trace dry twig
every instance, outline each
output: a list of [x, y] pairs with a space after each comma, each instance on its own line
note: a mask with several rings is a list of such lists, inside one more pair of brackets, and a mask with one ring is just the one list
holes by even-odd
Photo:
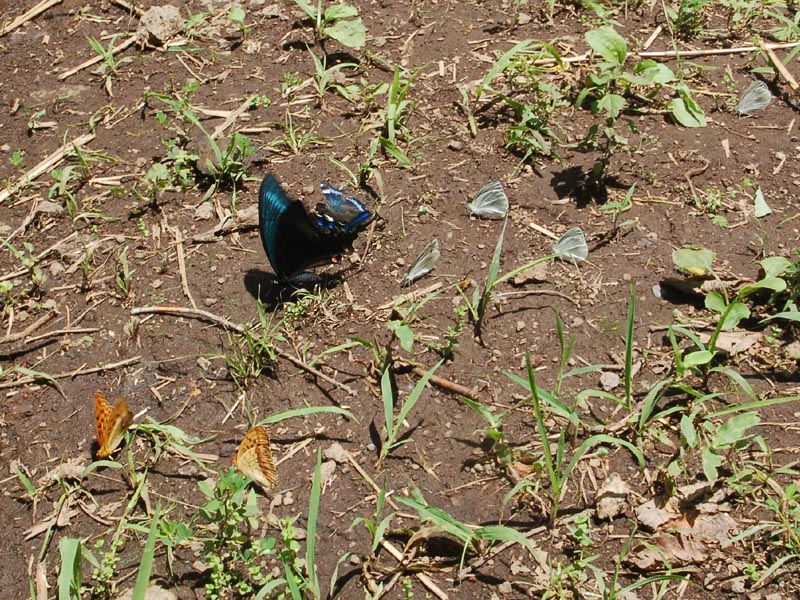
[[44, 375], [38, 376], [32, 375], [23, 377], [14, 381], [0, 383], [0, 389], [7, 389], [17, 387], [34, 383], [39, 380], [55, 380], [73, 378], [81, 375], [85, 375], [112, 370], [132, 365], [138, 363], [141, 357], [138, 356], [114, 363], [110, 363], [102, 366], [84, 369], [83, 366], [73, 371], [65, 372], [52, 375]]
[[44, 0], [0, 29], [0, 37], [4, 36], [26, 22], [33, 19], [53, 6], [60, 3], [63, 0]]
[[[248, 331], [242, 326], [222, 317], [201, 309], [182, 307], [158, 306], [146, 306], [144, 307], [134, 307], [131, 311], [131, 315], [150, 314], [166, 314], [206, 320], [244, 335]], [[310, 365], [278, 348], [274, 347], [276, 354], [311, 374], [345, 391], [351, 395], [356, 395], [356, 391], [352, 388], [323, 373]]]
[[22, 176], [14, 183], [7, 188], [0, 191], [0, 205], [12, 194], [64, 160], [71, 151], [90, 142], [95, 138], [95, 134], [91, 133], [82, 135], [72, 141], [65, 144], [59, 149], [52, 153]]

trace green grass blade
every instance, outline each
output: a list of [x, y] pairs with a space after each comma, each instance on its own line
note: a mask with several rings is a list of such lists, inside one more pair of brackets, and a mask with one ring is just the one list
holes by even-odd
[[132, 600], [143, 600], [145, 599], [150, 581], [154, 559], [155, 546], [160, 518], [160, 507], [156, 507], [145, 544], [142, 557], [132, 595]]
[[630, 287], [628, 309], [626, 328], [625, 345], [624, 385], [625, 395], [625, 407], [630, 412], [632, 408], [632, 379], [634, 332], [635, 306], [636, 302], [635, 291], [635, 284], [631, 282]]
[[444, 358], [438, 362], [428, 371], [424, 375], [417, 383], [409, 396], [403, 404], [399, 412], [397, 419], [398, 424], [402, 423], [406, 418], [417, 402], [428, 383], [428, 382], [437, 369], [441, 366], [444, 361]]
[[317, 461], [315, 470], [313, 475], [311, 492], [309, 500], [309, 507], [307, 527], [306, 552], [305, 558], [309, 590], [314, 598], [320, 598], [320, 593], [318, 575], [316, 567], [316, 534], [322, 483], [321, 478], [321, 449], [318, 449]]
[[390, 368], [387, 365], [381, 378], [381, 389], [382, 401], [384, 412], [384, 424], [386, 429], [387, 443], [383, 446], [388, 447], [388, 440], [394, 439], [394, 394], [392, 389]]
[[310, 406], [291, 410], [275, 414], [260, 421], [259, 424], [265, 425], [279, 422], [296, 417], [305, 417], [317, 414], [326, 413], [333, 413], [342, 415], [358, 423], [358, 420], [354, 414], [345, 409], [333, 406]]
[[74, 538], [63, 538], [59, 544], [60, 561], [61, 563], [58, 578], [58, 596], [59, 600], [72, 600], [80, 597], [81, 577], [81, 552], [82, 544], [81, 540]]

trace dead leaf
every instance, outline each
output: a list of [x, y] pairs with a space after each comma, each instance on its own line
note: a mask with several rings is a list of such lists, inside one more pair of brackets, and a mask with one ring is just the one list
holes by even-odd
[[[763, 334], [758, 332], [736, 331], [724, 331], [719, 333], [716, 342], [715, 347], [725, 352], [730, 355], [735, 355], [748, 350], [763, 339]], [[699, 338], [705, 345], [710, 339], [711, 335], [705, 332], [701, 332], [697, 334]]]
[[692, 540], [690, 536], [685, 536], [680, 534], [658, 533], [648, 540], [646, 544], [642, 543], [635, 547], [630, 555], [625, 559], [626, 563], [644, 571], [660, 568], [666, 563], [672, 568], [705, 562], [707, 555], [703, 550], [702, 545]]
[[512, 280], [513, 285], [518, 286], [523, 286], [530, 283], [540, 283], [548, 281], [548, 263], [543, 262], [535, 265], [523, 271], [515, 276]]
[[679, 516], [679, 512], [677, 507], [673, 505], [673, 500], [669, 499], [665, 501], [660, 497], [656, 499], [651, 499], [637, 507], [635, 512], [637, 520], [645, 527], [650, 530], [655, 531], [667, 523], [673, 520]]

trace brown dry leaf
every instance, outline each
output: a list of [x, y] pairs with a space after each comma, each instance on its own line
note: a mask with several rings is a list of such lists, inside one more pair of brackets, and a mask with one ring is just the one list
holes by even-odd
[[617, 516], [624, 513], [628, 507], [627, 499], [631, 492], [631, 490], [627, 483], [616, 473], [612, 473], [603, 483], [597, 491], [596, 500], [596, 512], [597, 518], [604, 520], [611, 520]]
[[657, 533], [645, 544], [640, 544], [634, 548], [632, 553], [625, 559], [626, 563], [644, 571], [648, 571], [657, 568], [662, 568], [662, 564], [669, 564], [672, 568], [704, 562], [707, 557], [701, 544], [692, 540], [690, 536], [686, 536], [679, 534]]
[[650, 530], [654, 531], [680, 516], [678, 508], [674, 504], [674, 499], [669, 499], [665, 501], [660, 497], [655, 499], [651, 499], [637, 507], [635, 512], [637, 520], [645, 527]]
[[720, 543], [726, 546], [730, 541], [731, 537], [738, 533], [738, 524], [728, 513], [718, 513], [716, 514], [702, 514], [697, 517], [691, 527], [691, 533], [694, 538], [700, 541], [708, 543]]
[[64, 479], [79, 481], [82, 477], [88, 463], [82, 458], [73, 458], [60, 464], [55, 468], [49, 471], [39, 479], [38, 485], [40, 488], [47, 487]]
[[549, 263], [543, 262], [544, 263], [539, 263], [523, 271], [515, 276], [512, 280], [513, 285], [518, 286], [522, 286], [531, 283], [542, 283], [548, 281], [548, 271]]
[[42, 561], [36, 564], [35, 578], [36, 600], [48, 600], [48, 588], [50, 587], [47, 581], [45, 564]]
[[62, 527], [69, 525], [71, 519], [79, 514], [78, 509], [66, 508], [67, 503], [65, 503], [61, 510], [56, 514], [37, 524], [32, 526], [25, 531], [24, 539], [27, 541], [36, 537], [42, 533], [55, 526]]
[[721, 490], [709, 497], [712, 490], [708, 483], [700, 482], [679, 488], [674, 495], [666, 500], [662, 498], [652, 499], [639, 506], [635, 513], [640, 523], [656, 532], [649, 541], [640, 543], [633, 551], [628, 562], [643, 570], [662, 567], [664, 563], [673, 567], [699, 563], [706, 560], [711, 551], [730, 544], [731, 537], [738, 533], [738, 523], [724, 511], [727, 507], [719, 504], [728, 494], [728, 490]]
[[[763, 334], [758, 332], [736, 331], [723, 331], [718, 335], [715, 347], [725, 352], [730, 355], [735, 355], [748, 350], [758, 343], [764, 338]], [[708, 333], [702, 332], [697, 335], [704, 344], [710, 341], [711, 335]]]

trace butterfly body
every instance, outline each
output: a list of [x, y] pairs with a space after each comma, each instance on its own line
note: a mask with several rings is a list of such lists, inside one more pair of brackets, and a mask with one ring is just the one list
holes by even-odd
[[270, 263], [280, 279], [287, 280], [308, 268], [333, 262], [352, 244], [357, 234], [357, 230], [348, 231], [328, 230], [319, 226], [309, 215], [301, 202], [289, 198], [273, 175], [269, 174], [263, 180], [259, 194], [259, 229], [262, 243]]
[[97, 438], [99, 445], [97, 453], [97, 458], [107, 458], [115, 452], [122, 440], [125, 433], [133, 421], [133, 415], [128, 408], [125, 398], [120, 397], [113, 406], [108, 403], [102, 393], [98, 391], [96, 395], [94, 406], [94, 412]]
[[343, 192], [323, 182], [320, 187], [324, 202], [318, 203], [316, 209], [317, 215], [317, 225], [321, 228], [334, 232], [345, 233], [356, 231], [367, 224], [373, 215], [363, 203], [352, 197], [345, 196]]
[[252, 428], [245, 435], [233, 459], [234, 466], [241, 472], [266, 489], [277, 487], [278, 476], [271, 453], [269, 436], [265, 428], [259, 425]]

